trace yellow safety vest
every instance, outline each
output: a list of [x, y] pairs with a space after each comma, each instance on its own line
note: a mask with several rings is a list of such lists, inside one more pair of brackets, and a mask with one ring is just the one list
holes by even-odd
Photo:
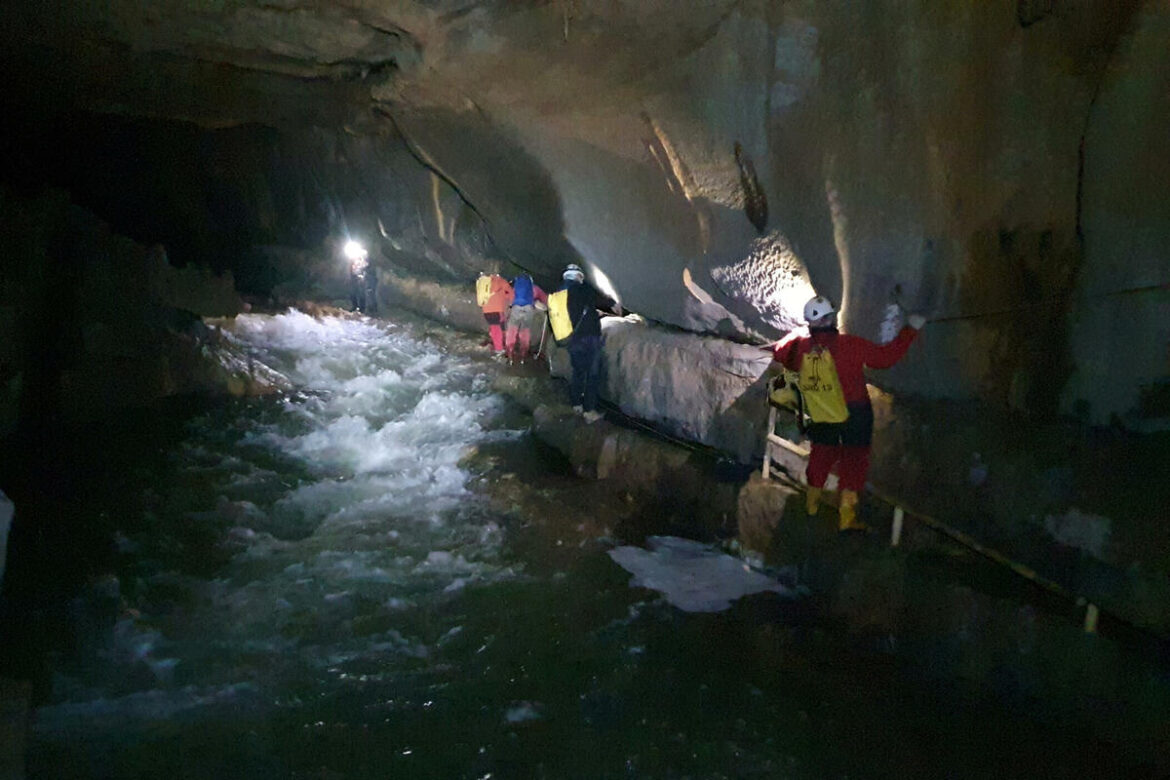
[[567, 339], [572, 333], [574, 327], [568, 312], [568, 290], [562, 290], [548, 295], [548, 316], [554, 337], [558, 342]]
[[838, 423], [846, 421], [849, 416], [848, 410], [832, 356], [828, 348], [815, 346], [803, 356], [799, 373], [799, 387], [803, 398], [805, 411], [814, 423]]
[[491, 295], [492, 277], [487, 275], [482, 275], [478, 277], [476, 284], [476, 302], [478, 306], [482, 307], [486, 305]]

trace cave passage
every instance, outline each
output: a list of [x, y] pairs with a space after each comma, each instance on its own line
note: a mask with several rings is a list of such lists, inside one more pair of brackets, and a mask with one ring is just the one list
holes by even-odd
[[[0, 34], [8, 109], [0, 114], [0, 778], [295, 778], [1170, 777], [1170, 2], [1164, 0], [2, 0]], [[548, 294], [574, 265], [613, 304], [598, 325], [600, 415], [575, 412], [565, 390], [582, 342], [532, 330], [534, 360], [492, 353], [477, 278], [526, 276]], [[841, 336], [815, 335], [838, 351], [832, 420], [772, 405], [779, 340], [815, 327], [808, 302], [828, 298]], [[841, 433], [841, 463], [817, 507], [802, 436]], [[535, 314], [517, 283], [513, 324]]]
[[[517, 412], [489, 387], [497, 366], [480, 355], [478, 342], [418, 323], [290, 312], [240, 316], [226, 326], [228, 339], [293, 383], [288, 393], [221, 404], [185, 415], [181, 436], [157, 449], [139, 439], [136, 465], [139, 512], [112, 518], [115, 553], [110, 573], [73, 601], [69, 630], [50, 654], [52, 686], [36, 712], [28, 753], [30, 776], [71, 778], [153, 776], [247, 777], [780, 776], [979, 776], [1006, 771], [1073, 770], [1091, 750], [1095, 766], [1114, 767], [1113, 753], [1081, 746], [1076, 731], [1054, 728], [1047, 714], [932, 685], [884, 655], [860, 650], [803, 608], [800, 600], [765, 592], [711, 615], [681, 612], [652, 590], [634, 587], [606, 553], [614, 545], [592, 511], [605, 487], [573, 478], [519, 426]], [[1029, 744], [1040, 737], [1053, 749], [1041, 756]]]

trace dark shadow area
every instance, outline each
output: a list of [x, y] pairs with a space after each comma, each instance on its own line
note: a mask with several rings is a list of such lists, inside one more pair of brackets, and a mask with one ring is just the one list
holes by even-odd
[[230, 269], [241, 292], [266, 295], [279, 280], [258, 247], [282, 242], [307, 247], [318, 246], [330, 230], [329, 214], [280, 168], [277, 131], [257, 125], [210, 131], [184, 122], [128, 118], [79, 112], [39, 113], [20, 110], [6, 113], [0, 132], [0, 177], [21, 192], [35, 192], [47, 185], [68, 191], [73, 201], [110, 224], [114, 231], [145, 245], [163, 244], [172, 265], [206, 264], [218, 273]]
[[744, 212], [748, 219], [761, 235], [766, 231], [768, 220], [768, 203], [766, 193], [758, 179], [753, 161], [743, 150], [741, 144], [737, 141], [734, 145], [734, 155], [740, 176], [740, 185], [744, 202]]
[[[48, 694], [49, 653], [85, 653], [100, 645], [123, 609], [118, 580], [111, 578], [119, 560], [115, 531], [141, 526], [145, 510], [144, 497], [152, 485], [165, 484], [170, 477], [166, 452], [184, 439], [186, 421], [212, 406], [212, 402], [195, 398], [175, 398], [148, 408], [131, 410], [70, 425], [47, 422], [21, 429], [0, 440], [0, 482], [16, 509], [8, 546], [7, 564], [0, 602], [0, 664], [9, 676], [33, 680], [35, 701]], [[199, 540], [194, 526], [189, 541], [202, 549], [204, 556], [214, 552], [211, 538]], [[84, 590], [86, 599], [76, 598]]]

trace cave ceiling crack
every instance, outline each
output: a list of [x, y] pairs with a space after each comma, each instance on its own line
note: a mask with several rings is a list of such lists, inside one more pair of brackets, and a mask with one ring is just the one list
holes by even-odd
[[472, 0], [472, 1], [460, 7], [440, 15], [437, 19], [442, 23], [454, 22], [479, 8], [493, 4], [491, 0]]
[[376, 105], [374, 111], [389, 120], [410, 154], [418, 163], [441, 179], [452, 189], [459, 198], [483, 223], [487, 237], [493, 247], [507, 258], [512, 263], [526, 272], [532, 273], [532, 270], [516, 260], [511, 253], [502, 247], [495, 238], [491, 220], [479, 210], [471, 198], [451, 175], [445, 172], [436, 160], [411, 138], [392, 111], [386, 105]]
[[[219, 53], [211, 51], [168, 51], [162, 50], [145, 52], [145, 56], [226, 67], [246, 72], [290, 78], [309, 83], [316, 82], [346, 82], [363, 81], [369, 74], [401, 69], [396, 57], [366, 60], [356, 59], [343, 59], [321, 62], [316, 62], [274, 54], [258, 49], [245, 50], [235, 49]], [[254, 55], [255, 62], [248, 62], [241, 58], [232, 56], [233, 53]], [[130, 50], [127, 45], [114, 41], [113, 45]]]

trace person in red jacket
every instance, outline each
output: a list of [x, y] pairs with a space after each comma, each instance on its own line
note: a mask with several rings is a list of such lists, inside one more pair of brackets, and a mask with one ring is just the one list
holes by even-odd
[[831, 301], [822, 296], [816, 296], [805, 305], [804, 312], [809, 332], [796, 331], [770, 347], [775, 361], [800, 374], [799, 386], [811, 421], [807, 430], [812, 448], [805, 476], [809, 485], [805, 505], [810, 515], [817, 513], [826, 479], [833, 466], [837, 465], [841, 492], [839, 510], [839, 530], [866, 530], [866, 526], [856, 520], [856, 509], [868, 470], [873, 427], [873, 415], [863, 371], [865, 367], [880, 369], [891, 367], [903, 356], [925, 323], [922, 315], [911, 315], [906, 325], [890, 343], [880, 345], [859, 337], [837, 332], [836, 311]]

